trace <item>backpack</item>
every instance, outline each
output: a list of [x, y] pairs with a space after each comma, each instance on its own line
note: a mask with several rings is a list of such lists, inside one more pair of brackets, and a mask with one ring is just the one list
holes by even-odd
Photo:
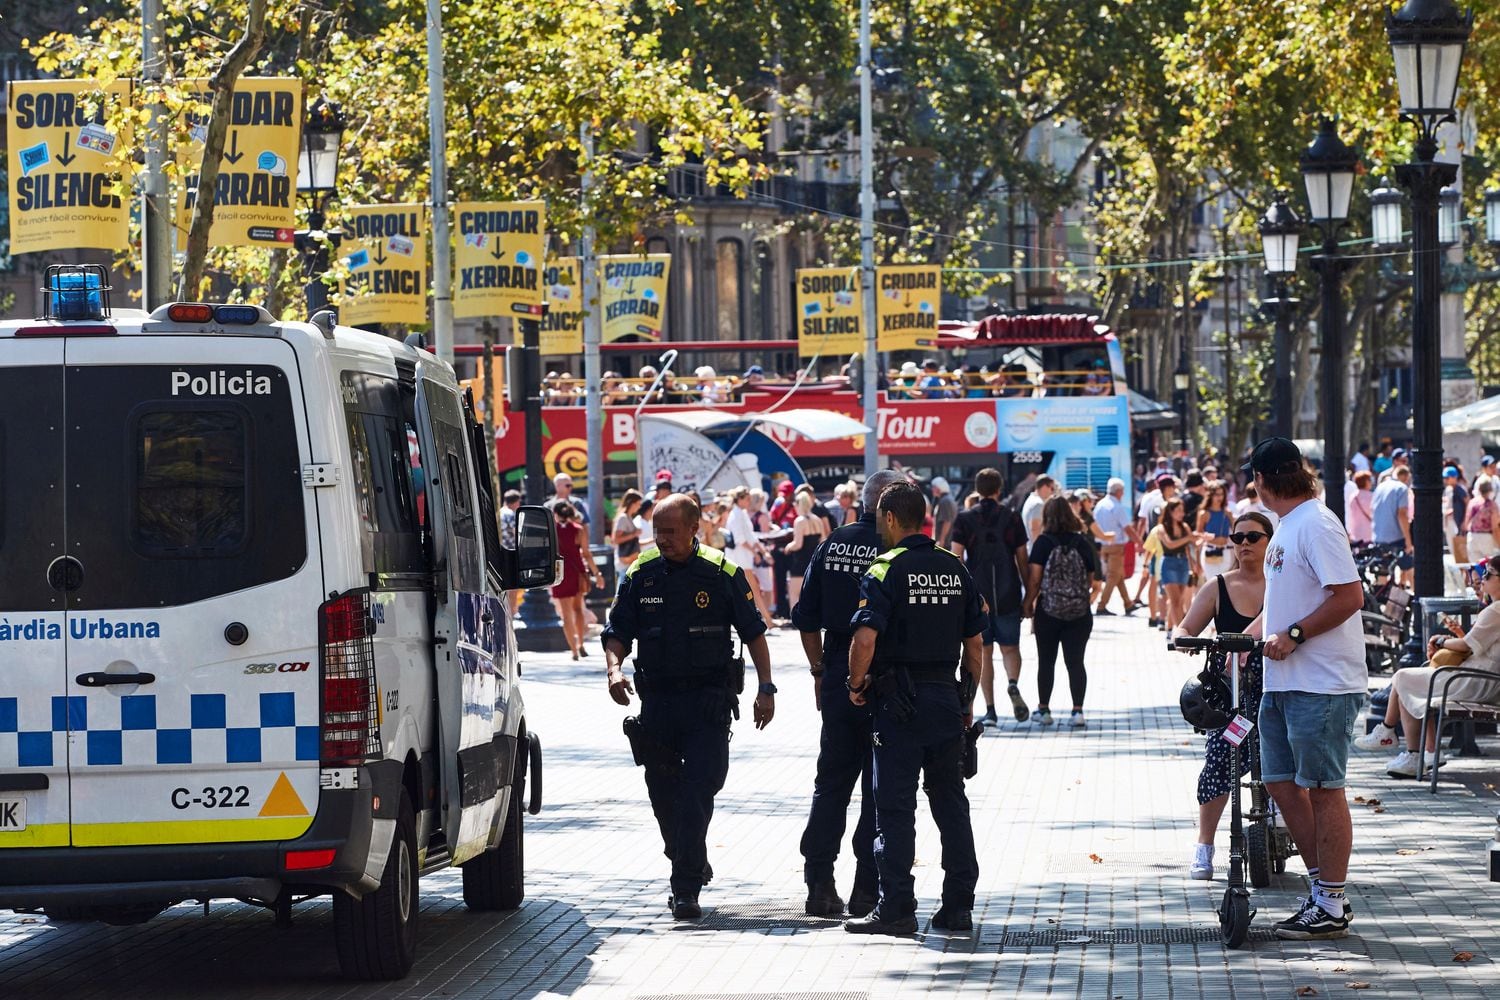
[[1083, 556], [1071, 539], [1058, 539], [1044, 566], [1040, 594], [1040, 608], [1053, 618], [1063, 621], [1070, 621], [1089, 615], [1091, 608], [1090, 602], [1091, 588], [1088, 568]]
[[1011, 560], [1011, 552], [1004, 546], [1004, 535], [1009, 521], [1020, 517], [1015, 512], [997, 504], [990, 519], [991, 510], [982, 504], [964, 515], [974, 519], [977, 529], [965, 549], [965, 558], [973, 579], [992, 610], [1020, 605], [1021, 583]]

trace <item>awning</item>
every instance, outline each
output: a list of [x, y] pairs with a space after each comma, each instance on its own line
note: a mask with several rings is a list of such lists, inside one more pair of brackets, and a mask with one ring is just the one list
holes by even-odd
[[1495, 431], [1500, 430], [1500, 396], [1493, 396], [1441, 414], [1443, 432], [1459, 433], [1468, 432]]
[[702, 433], [747, 423], [778, 426], [794, 432], [808, 440], [818, 442], [857, 436], [872, 432], [870, 428], [859, 421], [839, 412], [815, 409], [797, 409], [747, 413], [726, 413], [706, 408], [673, 412], [653, 411], [641, 414], [643, 419], [647, 417]]
[[1150, 398], [1136, 391], [1126, 388], [1130, 420], [1133, 430], [1160, 430], [1176, 427], [1179, 422], [1179, 416], [1173, 408], [1166, 404]]

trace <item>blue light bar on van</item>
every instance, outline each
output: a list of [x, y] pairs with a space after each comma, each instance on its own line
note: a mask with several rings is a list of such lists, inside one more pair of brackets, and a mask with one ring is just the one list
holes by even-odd
[[255, 306], [221, 305], [214, 308], [214, 316], [217, 322], [223, 325], [253, 325], [259, 323], [261, 318], [260, 310]]

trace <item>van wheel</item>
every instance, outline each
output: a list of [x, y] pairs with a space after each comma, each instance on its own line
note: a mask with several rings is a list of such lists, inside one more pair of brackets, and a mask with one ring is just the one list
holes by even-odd
[[97, 919], [91, 909], [85, 906], [66, 904], [59, 905], [49, 905], [44, 908], [45, 915], [50, 922], [55, 923], [86, 922]]
[[465, 902], [469, 909], [477, 911], [505, 911], [517, 909], [524, 900], [524, 844], [522, 786], [517, 782], [512, 788], [501, 840], [497, 847], [480, 855], [461, 866]]
[[400, 799], [396, 830], [380, 886], [359, 900], [343, 892], [335, 892], [333, 899], [335, 939], [341, 970], [346, 977], [363, 980], [392, 980], [404, 978], [414, 963], [419, 911], [418, 877], [414, 814], [408, 794], [403, 790]]

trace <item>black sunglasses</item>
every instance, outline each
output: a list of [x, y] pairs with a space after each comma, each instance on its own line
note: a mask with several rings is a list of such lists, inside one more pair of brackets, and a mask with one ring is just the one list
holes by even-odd
[[1231, 542], [1236, 545], [1248, 544], [1255, 544], [1266, 538], [1270, 537], [1267, 533], [1256, 531], [1249, 531], [1251, 532], [1235, 533], [1228, 536]]

